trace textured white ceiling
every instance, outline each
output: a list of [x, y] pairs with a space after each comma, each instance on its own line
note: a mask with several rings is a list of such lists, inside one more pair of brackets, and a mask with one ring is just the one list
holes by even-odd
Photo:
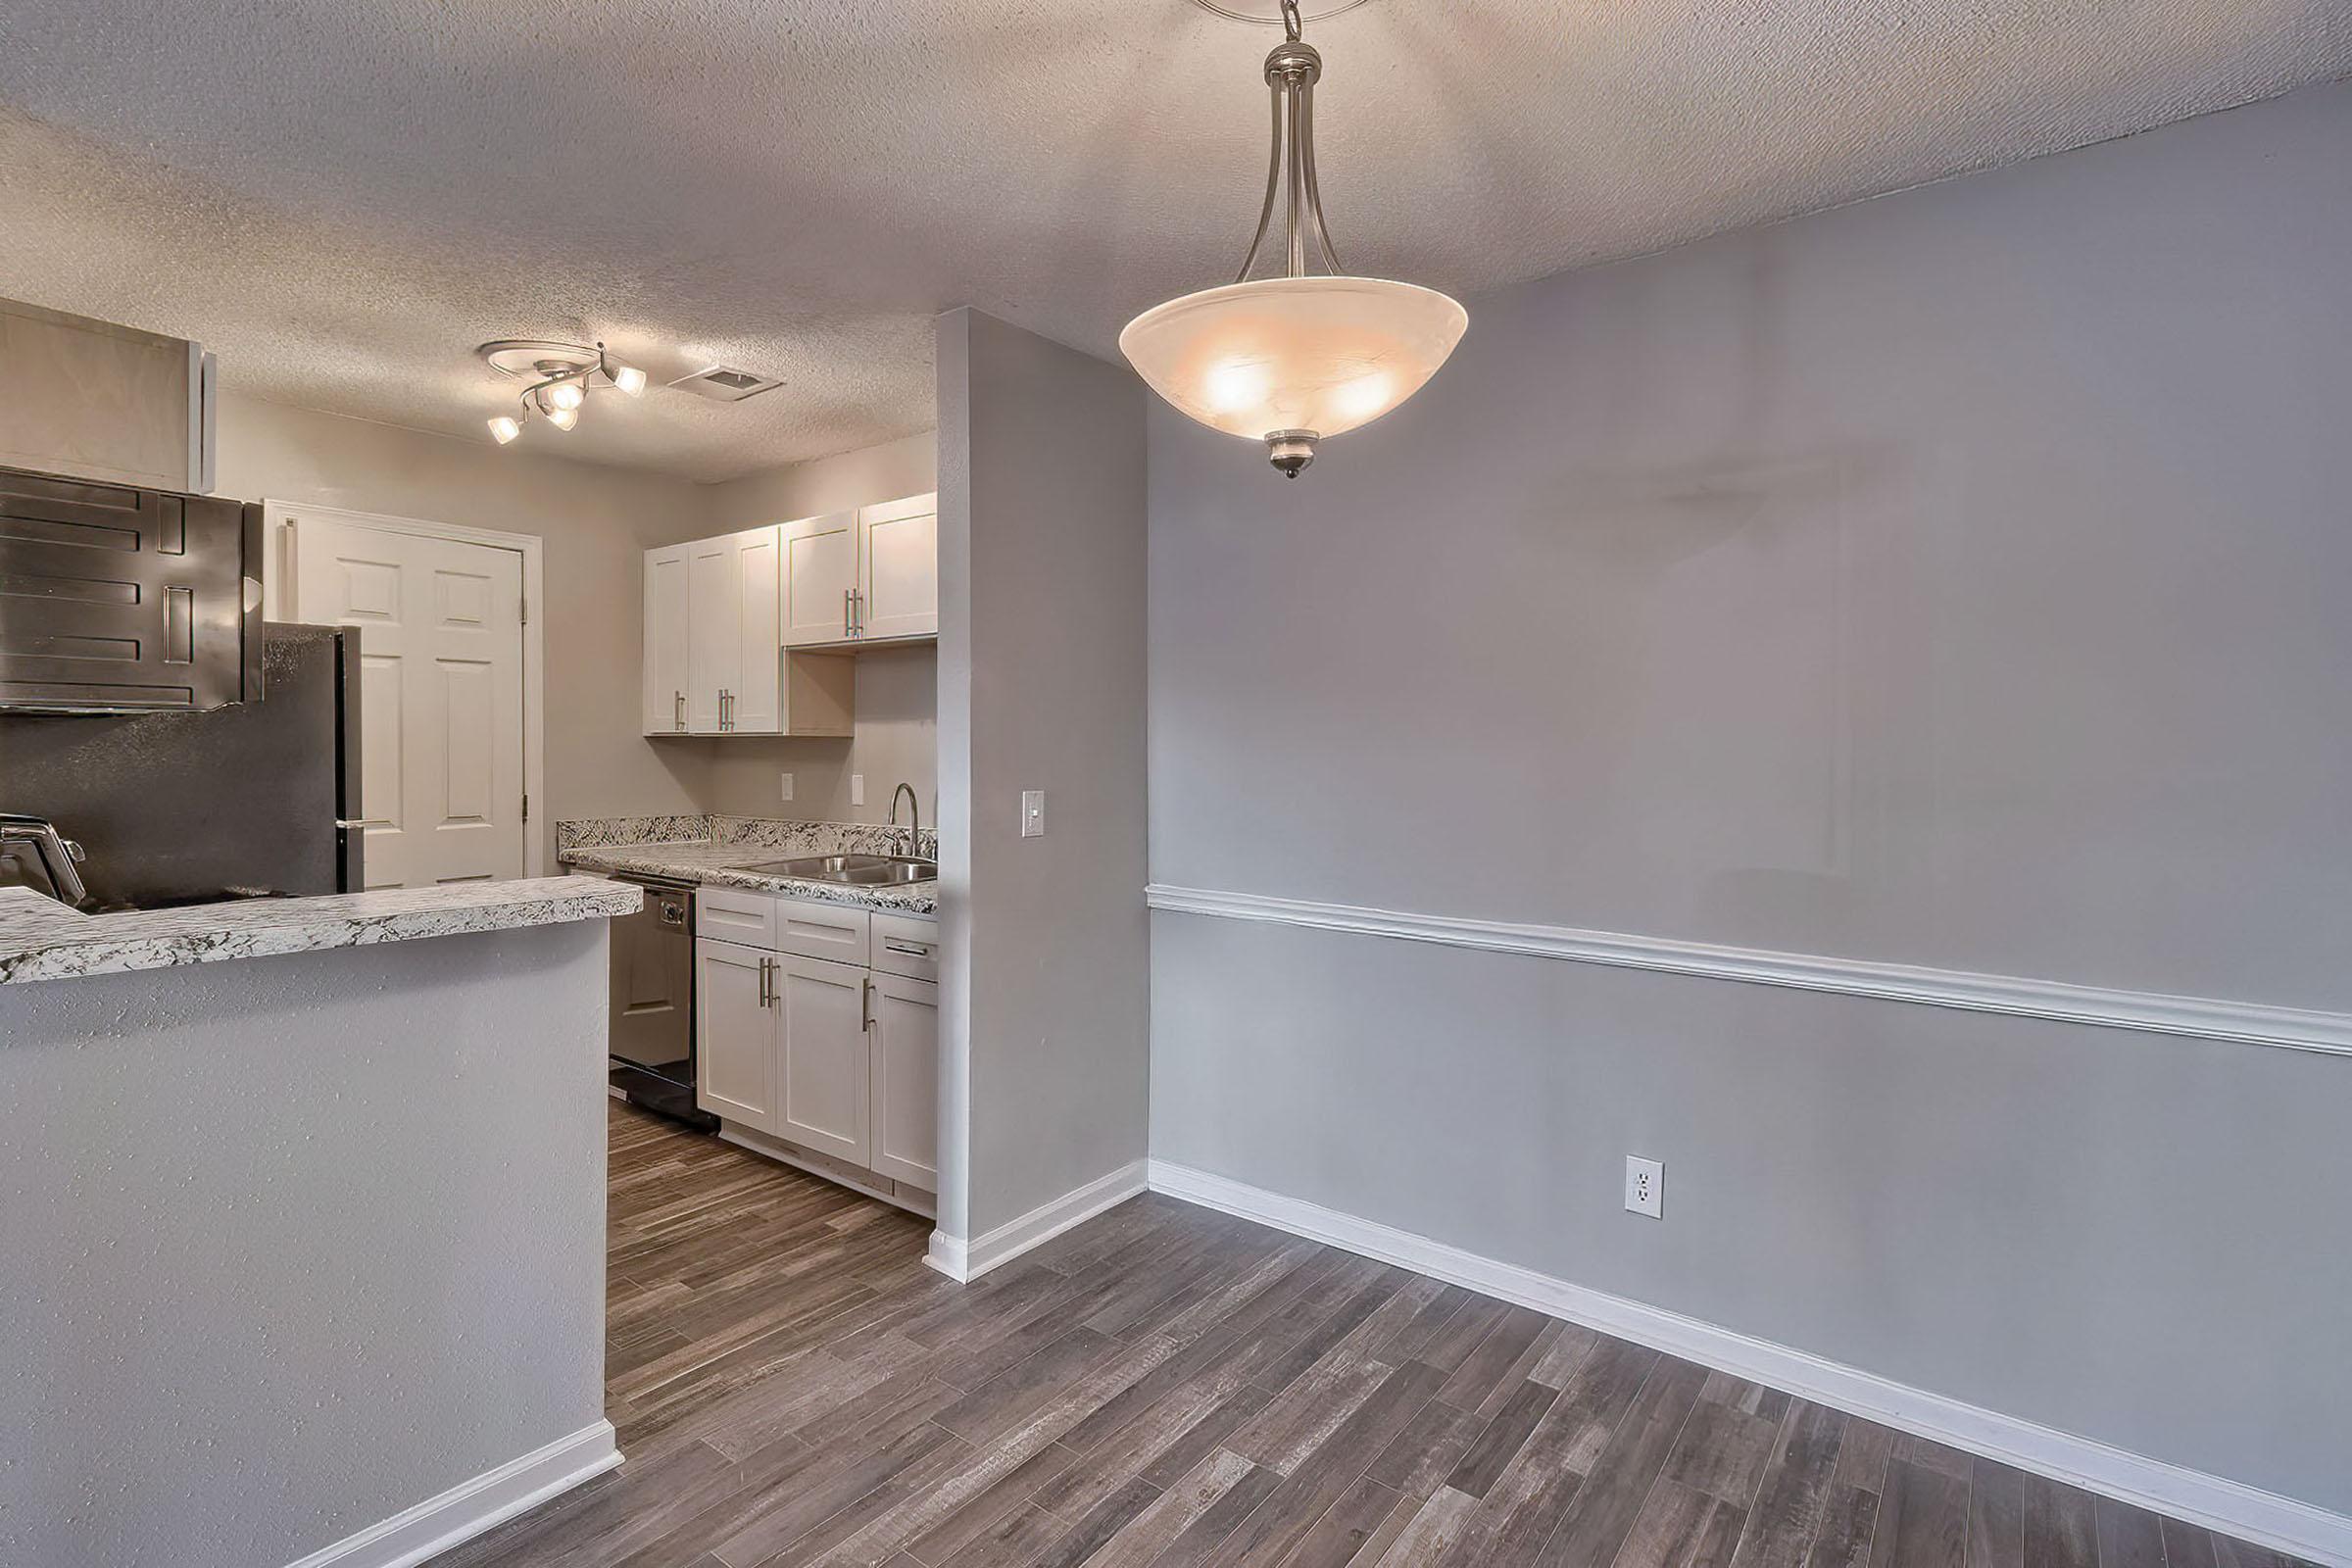
[[[1263, 28], [1218, 20], [1181, 0], [0, 0], [0, 294], [203, 339], [234, 391], [478, 438], [507, 393], [468, 351], [489, 336], [604, 337], [663, 378], [719, 359], [786, 378], [786, 388], [735, 407], [655, 390], [634, 406], [602, 396], [576, 433], [525, 435], [582, 456], [712, 479], [915, 431], [931, 422], [930, 314], [964, 302], [1106, 356], [1125, 318], [1168, 295], [1227, 279], [1254, 216], [1264, 154]], [[1377, 0], [1308, 31], [1327, 58], [1317, 116], [1326, 201], [1344, 262], [1465, 293], [2131, 131], [2352, 73], [2352, 7], [2339, 0]]]

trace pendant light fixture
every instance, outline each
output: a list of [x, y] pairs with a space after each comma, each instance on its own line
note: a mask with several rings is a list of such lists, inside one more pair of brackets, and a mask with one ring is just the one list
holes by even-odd
[[[1119, 348], [1152, 388], [1189, 416], [1217, 430], [1265, 442], [1273, 466], [1292, 479], [1312, 461], [1318, 440], [1364, 425], [1407, 400], [1446, 362], [1467, 325], [1465, 309], [1444, 293], [1402, 282], [1344, 274], [1323, 220], [1312, 138], [1313, 90], [1321, 71], [1321, 55], [1304, 41], [1298, 0], [1280, 0], [1285, 38], [1267, 55], [1264, 70], [1272, 103], [1272, 145], [1265, 194], [1255, 234], [1233, 284], [1178, 297], [1134, 318], [1120, 334]], [[1250, 280], [1279, 198], [1286, 214], [1283, 275]], [[1198, 0], [1218, 15], [1237, 16], [1224, 6]]]
[[648, 381], [644, 369], [612, 360], [601, 341], [591, 346], [549, 340], [494, 340], [479, 346], [475, 352], [501, 373], [530, 382], [519, 395], [519, 414], [496, 416], [487, 421], [494, 440], [503, 447], [518, 437], [522, 427], [534, 415], [564, 432], [575, 427], [590, 391], [612, 388], [632, 397], [641, 395]]

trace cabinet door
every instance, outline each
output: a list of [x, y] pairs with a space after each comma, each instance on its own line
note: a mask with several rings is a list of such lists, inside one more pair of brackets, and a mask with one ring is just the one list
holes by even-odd
[[777, 1012], [768, 1002], [771, 982], [762, 968], [770, 961], [767, 954], [702, 938], [697, 943], [695, 993], [697, 1054], [697, 1103], [702, 1109], [760, 1131], [775, 1132]]
[[871, 1169], [879, 1174], [937, 1192], [938, 1003], [935, 983], [877, 973], [872, 979], [869, 1075], [872, 1129]]
[[773, 524], [733, 535], [737, 650], [736, 672], [726, 716], [729, 732], [777, 733], [784, 727], [779, 679], [781, 659], [779, 591], [781, 577], [778, 528]]
[[645, 553], [644, 574], [643, 728], [648, 735], [680, 732], [687, 728], [685, 704], [690, 685], [688, 550], [682, 545]]
[[690, 678], [687, 704], [688, 729], [696, 734], [721, 733], [726, 715], [722, 696], [739, 684], [740, 641], [740, 608], [733, 536], [724, 536], [688, 545]]
[[777, 1136], [864, 1167], [870, 1154], [865, 990], [868, 972], [858, 966], [785, 955], [774, 959], [774, 986], [780, 1032]]
[[857, 621], [859, 641], [937, 636], [938, 628], [937, 496], [926, 495], [860, 509], [858, 514], [859, 593]]
[[784, 564], [783, 646], [802, 646], [843, 643], [851, 639], [851, 600], [858, 586], [857, 514], [845, 512], [781, 524]]
[[[0, 470], [0, 708], [74, 712], [203, 710], [261, 698], [261, 613], [244, 609], [250, 592], [257, 597], [262, 566], [260, 510], [218, 498], [175, 495]], [[13, 380], [19, 368], [1, 359]]]

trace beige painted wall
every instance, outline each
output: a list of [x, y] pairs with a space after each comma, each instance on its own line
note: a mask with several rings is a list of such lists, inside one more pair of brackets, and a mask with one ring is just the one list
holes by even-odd
[[937, 488], [937, 437], [927, 431], [875, 446], [748, 475], [740, 479], [702, 487], [702, 515], [694, 531], [673, 535], [673, 540], [843, 510], [930, 491]]
[[[936, 441], [929, 433], [710, 486], [235, 397], [220, 404], [218, 492], [247, 500], [279, 499], [531, 534], [544, 540], [547, 698], [547, 803], [534, 813], [544, 835], [558, 817], [714, 811], [839, 820], [883, 821], [898, 782], [915, 786], [926, 825], [936, 819], [936, 653], [929, 645], [860, 655], [854, 739], [645, 740], [637, 708], [642, 648], [641, 552], [660, 544], [931, 490], [936, 484]], [[865, 804], [850, 805], [852, 774], [864, 775]], [[780, 773], [794, 773], [795, 800], [781, 801]]]
[[712, 743], [648, 743], [639, 732], [638, 704], [642, 631], [640, 563], [643, 549], [702, 532], [701, 491], [684, 481], [496, 447], [238, 397], [222, 397], [220, 408], [218, 493], [250, 500], [278, 499], [537, 535], [545, 542], [546, 801], [534, 823], [550, 842], [558, 816], [681, 812], [708, 808]]
[[[918, 794], [923, 824], [937, 818], [936, 649], [928, 644], [859, 654], [856, 695], [856, 734], [851, 740], [726, 738], [684, 743], [709, 753], [708, 808], [728, 813], [876, 822], [886, 819], [896, 784], [907, 781]], [[926, 432], [869, 448], [778, 468], [702, 489], [702, 511], [680, 539], [847, 509], [932, 490], [937, 486], [937, 442]], [[864, 776], [863, 805], [851, 805], [851, 776]], [[780, 774], [794, 774], [795, 800], [782, 802]]]

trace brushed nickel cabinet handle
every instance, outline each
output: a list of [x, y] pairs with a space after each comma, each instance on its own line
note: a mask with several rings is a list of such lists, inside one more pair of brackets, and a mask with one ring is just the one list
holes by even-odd
[[861, 981], [861, 1030], [869, 1032], [873, 1029], [875, 1021], [872, 1014], [870, 1005], [873, 989], [873, 982], [869, 976]]
[[855, 635], [854, 626], [854, 609], [855, 589], [844, 587], [844, 634], [845, 638]]

